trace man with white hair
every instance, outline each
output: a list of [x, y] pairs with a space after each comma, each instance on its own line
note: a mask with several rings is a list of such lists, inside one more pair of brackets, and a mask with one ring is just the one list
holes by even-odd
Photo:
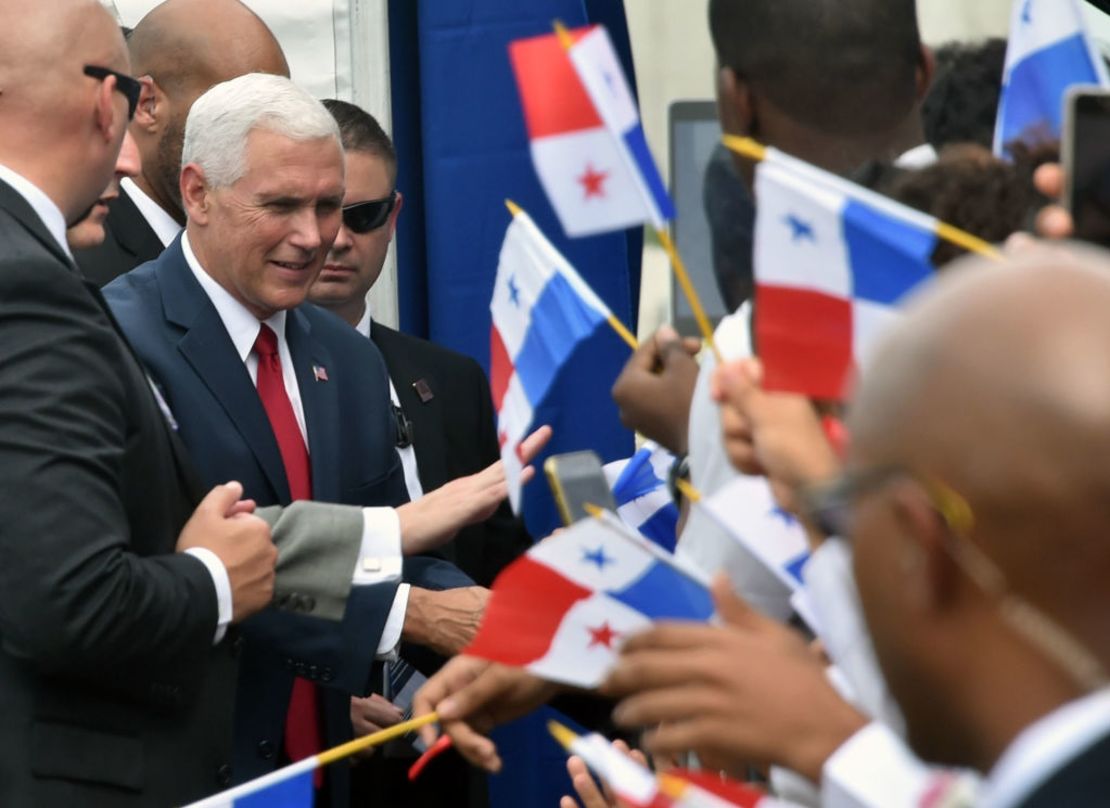
[[[179, 432], [205, 479], [236, 473], [247, 495], [263, 505], [306, 499], [369, 506], [366, 539], [386, 567], [400, 568], [402, 555], [416, 555], [449, 540], [460, 526], [489, 517], [507, 492], [500, 463], [409, 504], [395, 442], [385, 366], [376, 348], [333, 315], [303, 301], [339, 229], [344, 188], [344, 160], [336, 124], [324, 106], [284, 77], [251, 74], [215, 86], [194, 103], [186, 125], [180, 190], [187, 216], [185, 232], [157, 259], [112, 282], [105, 290], [107, 300], [175, 413]], [[288, 759], [300, 759], [350, 735], [348, 694], [364, 694], [373, 660], [392, 657], [402, 638], [448, 656], [466, 644], [476, 628], [487, 593], [447, 563], [409, 557], [404, 564], [406, 582], [354, 587], [343, 622], [329, 626], [309, 614], [294, 616], [270, 610], [248, 623], [236, 713], [235, 781], [257, 775]], [[346, 771], [338, 766], [328, 776], [332, 805], [346, 800]], [[265, 663], [276, 653], [284, 658], [286, 671]]]

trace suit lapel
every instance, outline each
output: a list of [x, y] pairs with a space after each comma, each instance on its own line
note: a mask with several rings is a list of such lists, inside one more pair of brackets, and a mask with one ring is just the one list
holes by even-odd
[[[446, 464], [447, 448], [441, 408], [445, 394], [440, 388], [430, 368], [423, 366], [401, 342], [400, 335], [372, 322], [371, 337], [382, 354], [403, 411], [413, 425], [414, 449], [422, 488], [427, 491], [440, 487], [449, 480], [449, 471]], [[433, 397], [427, 401], [423, 401], [413, 385], [420, 380], [424, 382]]]
[[289, 502], [289, 487], [279, 449], [257, 391], [216, 310], [194, 277], [184, 258], [178, 238], [158, 259], [159, 287], [167, 320], [185, 329], [177, 348], [224, 410], [259, 463], [279, 502]]
[[38, 215], [24, 197], [8, 184], [0, 180], [0, 206], [7, 210], [27, 231], [59, 260], [72, 269], [74, 264], [61, 245], [56, 241]]
[[105, 225], [111, 230], [117, 241], [124, 250], [132, 255], [141, 263], [157, 258], [165, 247], [127, 192], [123, 190], [116, 199], [110, 203], [110, 213]]
[[[286, 336], [296, 375], [305, 417], [312, 475], [313, 499], [337, 502], [340, 495], [338, 457], [341, 437], [339, 433], [340, 427], [337, 416], [339, 409], [337, 382], [326, 379], [327, 368], [334, 367], [330, 354], [323, 345], [312, 339], [310, 322], [304, 312], [296, 308], [288, 312], [286, 323]], [[316, 369], [322, 369], [325, 375], [318, 379]]]

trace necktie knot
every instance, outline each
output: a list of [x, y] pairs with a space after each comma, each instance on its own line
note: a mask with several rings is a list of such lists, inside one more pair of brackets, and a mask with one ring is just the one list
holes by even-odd
[[277, 338], [275, 332], [267, 325], [264, 323], [260, 325], [260, 330], [253, 347], [254, 352], [261, 358], [271, 358], [276, 357], [278, 353]]

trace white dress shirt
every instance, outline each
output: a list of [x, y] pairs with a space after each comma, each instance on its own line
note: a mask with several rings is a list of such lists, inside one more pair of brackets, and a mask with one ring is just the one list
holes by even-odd
[[[359, 561], [354, 568], [353, 581], [355, 585], [375, 584], [390, 580], [401, 567], [402, 555], [399, 521], [395, 509], [388, 507], [363, 507], [363, 532]], [[215, 308], [253, 382], [257, 384], [258, 360], [252, 349], [261, 327], [259, 320], [202, 268], [185, 233], [180, 243], [188, 266]], [[304, 410], [291, 355], [285, 335], [286, 311], [280, 311], [264, 321], [276, 334], [284, 385], [309, 454], [311, 449], [305, 424]], [[409, 591], [408, 584], [401, 584], [398, 588], [377, 649], [377, 656], [385, 658], [394, 654], [400, 641]], [[364, 560], [375, 559], [380, 563], [363, 564]], [[230, 601], [230, 586], [226, 590]]]
[[[980, 808], [1010, 808], [1021, 803], [1065, 765], [1110, 732], [1110, 687], [1096, 692], [1066, 704], [1025, 728], [1010, 745], [992, 769], [981, 792]], [[1104, 795], [1092, 796], [1093, 804], [1104, 799]]]
[[29, 180], [6, 166], [0, 165], [0, 179], [10, 185], [31, 207], [60, 247], [72, 261], [73, 257], [66, 238], [66, 224], [64, 215], [56, 203], [43, 191]]
[[122, 192], [127, 194], [164, 246], [169, 246], [183, 228], [160, 206], [150, 197], [130, 178], [123, 178], [120, 183]]
[[[397, 451], [401, 459], [407, 490], [411, 501], [415, 501], [422, 497], [424, 493], [422, 489], [414, 446], [410, 445], [404, 448], [398, 447]], [[367, 338], [371, 338], [371, 312], [369, 306], [367, 306], [362, 317], [355, 328]], [[400, 402], [392, 378], [389, 378], [389, 386], [391, 402], [396, 407], [400, 408]]]

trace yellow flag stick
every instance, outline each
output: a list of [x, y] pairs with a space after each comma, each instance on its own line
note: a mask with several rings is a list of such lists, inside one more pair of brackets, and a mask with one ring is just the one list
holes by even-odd
[[[639, 347], [637, 339], [631, 332], [614, 314], [610, 312], [607, 317], [607, 321], [614, 330], [630, 347], [634, 351]], [[514, 217], [524, 212], [522, 208], [510, 199], [505, 199], [505, 205]]]
[[[1001, 253], [993, 245], [978, 237], [944, 222], [937, 222], [936, 236], [970, 252], [997, 260], [1001, 260]], [[726, 134], [721, 138], [724, 145], [732, 151], [756, 162], [766, 159], [767, 148], [751, 138]]]
[[[690, 305], [696, 321], [706, 343], [711, 350], [718, 364], [723, 360], [714, 342], [712, 328], [696, 290], [691, 281], [685, 266], [666, 228], [657, 228], [655, 231], [669, 259], [677, 280]], [[561, 21], [555, 19], [553, 26], [560, 43], [565, 50], [569, 51], [574, 44], [571, 34]]]
[[332, 748], [320, 753], [316, 757], [319, 766], [324, 766], [352, 755], [367, 748], [378, 746], [396, 738], [403, 736], [428, 724], [438, 721], [438, 716], [437, 712], [431, 712]]

